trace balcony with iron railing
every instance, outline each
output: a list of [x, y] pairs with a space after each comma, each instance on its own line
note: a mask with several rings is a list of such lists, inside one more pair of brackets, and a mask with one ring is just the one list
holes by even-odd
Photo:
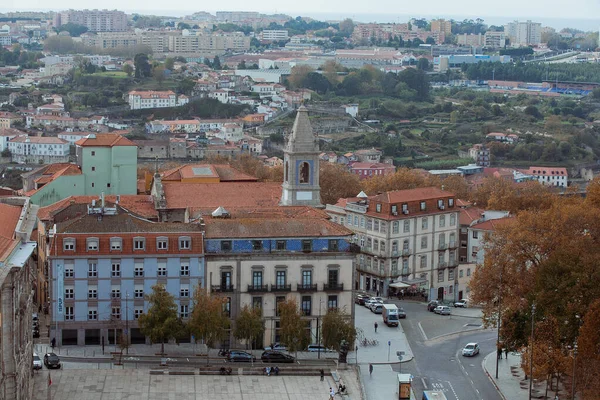
[[458, 247], [458, 242], [454, 241], [450, 241], [449, 243], [449, 247], [450, 249], [454, 249]]
[[451, 259], [450, 261], [449, 259], [448, 266], [451, 267], [457, 267], [458, 265], [458, 260], [456, 259]]
[[211, 285], [211, 291], [214, 292], [233, 292], [234, 290], [234, 286], [230, 284], [229, 285], [223, 284], [219, 285]]
[[443, 269], [448, 267], [448, 263], [444, 261], [438, 263], [438, 269]]
[[438, 250], [440, 251], [444, 251], [448, 249], [448, 244], [444, 243], [439, 243], [438, 246]]
[[339, 283], [328, 282], [324, 283], [323, 288], [324, 291], [343, 291], [344, 289], [343, 283]]
[[297, 291], [300, 292], [314, 292], [318, 291], [317, 284], [297, 284]]
[[287, 284], [281, 285], [280, 285], [275, 284], [271, 285], [271, 292], [290, 292], [291, 290], [291, 284]]
[[269, 290], [268, 285], [248, 285], [247, 291], [250, 292], [268, 292]]

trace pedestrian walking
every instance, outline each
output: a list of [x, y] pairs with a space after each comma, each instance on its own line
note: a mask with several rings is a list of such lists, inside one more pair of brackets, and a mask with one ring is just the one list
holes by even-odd
[[320, 371], [320, 377], [321, 379], [319, 380], [324, 381], [324, 371], [322, 368]]
[[380, 291], [378, 289], [376, 292], [377, 297], [381, 296], [380, 295]]
[[508, 348], [504, 348], [505, 358], [505, 359], [509, 359], [508, 358], [509, 349]]
[[373, 369], [373, 365], [371, 364], [369, 364], [369, 371], [371, 377], [372, 375]]
[[376, 334], [377, 332], [378, 324], [376, 321], [374, 324], [374, 330]]
[[335, 396], [335, 391], [334, 389], [330, 387], [330, 393], [329, 391], [330, 396], [330, 400], [333, 400]]
[[56, 342], [55, 338], [52, 338], [51, 341], [51, 348], [54, 349]]
[[498, 347], [497, 352], [497, 357], [498, 359], [502, 359], [502, 348]]

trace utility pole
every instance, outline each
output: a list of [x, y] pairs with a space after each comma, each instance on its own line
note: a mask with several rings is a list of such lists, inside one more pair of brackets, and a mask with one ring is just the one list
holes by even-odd
[[573, 364], [572, 393], [571, 400], [575, 400], [576, 386], [576, 381], [575, 370], [576, 364], [577, 348], [577, 344], [575, 341], [573, 352]]
[[532, 398], [532, 394], [533, 374], [533, 352], [534, 330], [534, 323], [535, 309], [536, 309], [535, 304], [532, 304], [531, 315], [531, 329], [530, 350], [529, 348], [530, 354], [530, 365], [529, 388], [529, 400], [533, 399]]

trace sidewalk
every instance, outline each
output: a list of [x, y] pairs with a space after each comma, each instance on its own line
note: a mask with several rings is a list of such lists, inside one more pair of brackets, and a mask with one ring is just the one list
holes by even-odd
[[[521, 356], [509, 353], [507, 360], [504, 353], [502, 359], [498, 360], [498, 379], [495, 378], [496, 370], [496, 352], [486, 355], [482, 363], [485, 371], [490, 379], [501, 395], [506, 400], [527, 400], [529, 397], [529, 380], [525, 378], [525, 374], [521, 367]], [[532, 391], [532, 398], [545, 398], [546, 390], [546, 381], [538, 382], [534, 380]], [[564, 388], [560, 385], [558, 394], [561, 399], [569, 395], [564, 392]], [[557, 393], [548, 387], [547, 398], [552, 399]]]
[[[404, 352], [402, 363], [407, 362], [413, 359], [413, 354], [402, 327], [402, 319], [399, 327], [387, 327], [382, 321], [381, 315], [374, 314], [364, 307], [356, 307], [356, 327], [362, 330], [367, 338], [379, 340], [379, 345], [365, 347], [359, 346], [358, 353], [358, 362], [360, 370], [360, 379], [365, 391], [365, 399], [372, 400], [397, 398], [398, 385], [397, 372], [393, 371], [391, 364], [399, 362], [398, 351]], [[373, 364], [373, 374], [369, 375], [369, 364]], [[378, 332], [374, 332], [374, 322], [378, 322]]]

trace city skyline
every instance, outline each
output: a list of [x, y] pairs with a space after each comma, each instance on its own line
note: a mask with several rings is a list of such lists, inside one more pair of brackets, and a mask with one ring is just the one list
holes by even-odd
[[[425, 8], [419, 3], [399, 5], [389, 0], [380, 1], [376, 8], [370, 4], [362, 3], [349, 4], [338, 0], [328, 2], [324, 5], [314, 0], [305, 1], [301, 10], [292, 4], [287, 5], [279, 2], [261, 2], [255, 6], [238, 0], [232, 0], [218, 9], [190, 9], [189, 5], [149, 1], [131, 0], [124, 9], [122, 2], [111, 0], [103, 2], [101, 6], [90, 1], [60, 0], [51, 3], [52, 7], [40, 7], [38, 0], [8, 1], [0, 11], [59, 11], [67, 9], [117, 9], [127, 12], [179, 17], [199, 11], [205, 11], [213, 13], [217, 11], [255, 11], [268, 14], [281, 13], [293, 16], [309, 16], [319, 19], [335, 19], [352, 18], [360, 22], [391, 22], [402, 21], [408, 17], [444, 18], [461, 20], [465, 18], [482, 18], [490, 24], [496, 24], [516, 19], [549, 20], [546, 25], [553, 26], [558, 24], [562, 27], [570, 26], [574, 23], [585, 23], [588, 29], [597, 24], [588, 16], [600, 14], [600, 4], [591, 0], [573, 0], [568, 8], [560, 7], [548, 7], [546, 3], [539, 0], [524, 3], [516, 0], [510, 0], [500, 3], [483, 3], [470, 0], [449, 3], [441, 0], [432, 0]], [[580, 20], [569, 24], [567, 20]]]

